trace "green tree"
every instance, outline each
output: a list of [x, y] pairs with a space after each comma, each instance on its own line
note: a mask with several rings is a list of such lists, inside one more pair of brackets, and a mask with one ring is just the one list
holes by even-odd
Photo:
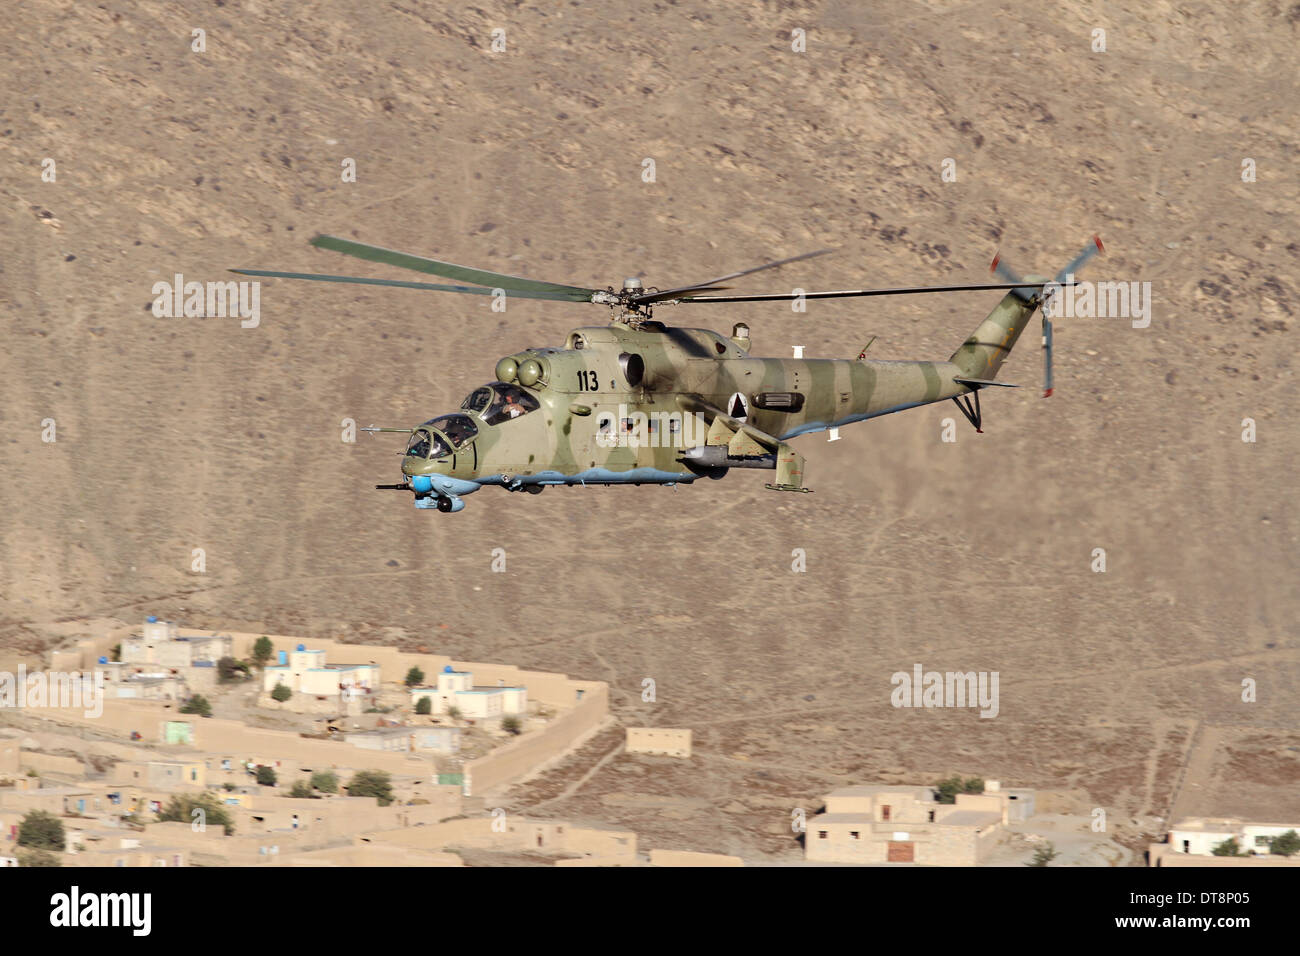
[[980, 778], [974, 777], [963, 780], [960, 775], [954, 775], [946, 779], [939, 781], [935, 786], [939, 796], [938, 802], [942, 804], [953, 804], [957, 795], [961, 793], [978, 794], [984, 792], [984, 781]]
[[[218, 796], [211, 791], [197, 794], [175, 795], [158, 815], [159, 822], [183, 822], [189, 824], [200, 823], [222, 826], [227, 837], [234, 833], [234, 823], [226, 807], [222, 805]], [[200, 815], [193, 814], [196, 809], [202, 811]]]
[[265, 667], [267, 663], [272, 657], [274, 650], [271, 640], [267, 636], [263, 635], [254, 643], [252, 650], [252, 658], [258, 667]]
[[454, 705], [450, 705], [447, 710], [447, 715], [454, 720], [461, 718], [461, 712], [460, 708]]
[[425, 677], [424, 672], [417, 666], [412, 666], [408, 671], [405, 678], [405, 683], [407, 687], [414, 687], [423, 685]]
[[305, 799], [318, 799], [317, 795], [313, 790], [311, 784], [305, 779], [300, 779], [294, 783], [289, 793], [290, 797]]
[[1047, 867], [1051, 861], [1060, 855], [1051, 842], [1048, 842], [1045, 846], [1039, 847], [1035, 852], [1031, 861], [1026, 863], [1025, 866], [1038, 867]]
[[268, 786], [275, 786], [277, 782], [277, 776], [274, 768], [267, 765], [258, 765], [256, 772], [256, 781], [259, 785]]
[[502, 718], [501, 723], [502, 730], [510, 734], [517, 735], [521, 733], [522, 727], [520, 719], [514, 715], [507, 715]]
[[1211, 851], [1212, 855], [1218, 856], [1235, 857], [1249, 855], [1241, 851], [1239, 844], [1235, 838], [1229, 838], [1214, 846]]
[[17, 853], [19, 867], [58, 867], [62, 866], [61, 858], [50, 851], [40, 849]]
[[245, 666], [233, 657], [225, 656], [218, 660], [217, 667], [219, 683], [231, 683], [243, 679], [247, 676]]
[[338, 776], [332, 771], [325, 770], [313, 772], [311, 779], [311, 786], [315, 789], [325, 793], [337, 793], [339, 789], [339, 783]]
[[1272, 838], [1269, 842], [1270, 853], [1289, 857], [1300, 851], [1300, 835], [1293, 829]]
[[431, 714], [432, 704], [430, 696], [423, 696], [418, 700], [415, 710], [416, 715], [427, 715]]
[[65, 833], [63, 823], [54, 815], [46, 811], [34, 810], [26, 814], [20, 822], [18, 831], [17, 844], [27, 848], [54, 850], [62, 852], [65, 846]]
[[290, 688], [282, 683], [277, 683], [271, 693], [272, 700], [283, 703], [291, 698], [292, 692]]
[[115, 662], [120, 662], [121, 656], [121, 644], [119, 643], [113, 646], [110, 650], [109, 657], [110, 661]]
[[391, 776], [385, 771], [363, 770], [355, 773], [346, 788], [349, 796], [354, 797], [377, 797], [380, 806], [389, 806], [394, 800], [391, 783]]
[[189, 699], [179, 710], [180, 713], [191, 714], [196, 714], [206, 717], [212, 716], [212, 709], [209, 701], [201, 695], [196, 694]]

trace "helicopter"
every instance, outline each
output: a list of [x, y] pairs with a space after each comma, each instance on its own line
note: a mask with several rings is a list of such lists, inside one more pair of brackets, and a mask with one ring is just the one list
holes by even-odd
[[[997, 255], [990, 268], [1004, 283], [722, 296], [730, 280], [827, 254], [821, 249], [699, 282], [662, 289], [645, 287], [637, 277], [603, 289], [547, 282], [477, 269], [322, 234], [310, 244], [358, 258], [454, 280], [460, 284], [243, 269], [236, 274], [595, 304], [613, 311], [609, 325], [574, 329], [561, 347], [528, 348], [499, 359], [491, 382], [473, 389], [458, 410], [410, 427], [366, 427], [369, 433], [396, 432], [408, 435], [399, 483], [375, 485], [376, 489], [412, 492], [416, 508], [452, 513], [464, 510], [464, 498], [488, 485], [535, 495], [552, 486], [689, 484], [702, 477], [721, 479], [733, 468], [775, 470], [771, 491], [806, 492], [803, 457], [790, 445], [794, 438], [950, 399], [979, 433], [983, 423], [979, 392], [991, 387], [1017, 387], [995, 377], [1036, 310], [1043, 305], [1044, 398], [1052, 394], [1052, 295], [1103, 247], [1097, 236], [1053, 278], [1016, 275]], [[998, 304], [946, 361], [868, 361], [869, 342], [855, 359], [753, 358], [748, 325], [737, 322], [729, 336], [707, 329], [671, 326], [653, 318], [655, 307], [984, 291], [1004, 291]]]

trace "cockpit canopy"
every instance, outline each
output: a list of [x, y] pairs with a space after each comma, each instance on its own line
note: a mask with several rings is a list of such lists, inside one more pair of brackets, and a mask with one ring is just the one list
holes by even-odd
[[453, 448], [458, 449], [477, 436], [478, 428], [470, 417], [462, 414], [449, 414], [428, 421], [423, 425], [437, 430], [448, 440]]
[[413, 431], [405, 455], [430, 460], [445, 458], [471, 441], [477, 436], [478, 428], [470, 417], [462, 414], [451, 414], [432, 419]]
[[[539, 408], [540, 404], [536, 397], [520, 386], [499, 382], [495, 382], [475, 389], [460, 406], [462, 410], [477, 413], [485, 424], [492, 426], [521, 416]], [[464, 418], [467, 416], [446, 416]]]
[[434, 459], [446, 457], [450, 452], [448, 445], [441, 437], [424, 428], [417, 428], [412, 433], [405, 454], [409, 457], [415, 457], [421, 459]]

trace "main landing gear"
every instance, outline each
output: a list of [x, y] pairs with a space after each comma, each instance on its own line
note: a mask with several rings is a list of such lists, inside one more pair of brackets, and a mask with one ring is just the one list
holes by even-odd
[[[975, 389], [973, 393], [953, 397], [952, 400], [978, 433], [982, 433], [982, 416], [980, 404], [979, 390]], [[973, 394], [973, 405], [971, 400]]]

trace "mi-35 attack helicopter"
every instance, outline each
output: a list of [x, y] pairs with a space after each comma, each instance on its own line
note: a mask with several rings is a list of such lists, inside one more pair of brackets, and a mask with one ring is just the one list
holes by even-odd
[[[330, 236], [317, 236], [311, 244], [360, 258], [468, 283], [464, 285], [257, 270], [232, 270], [239, 274], [598, 304], [614, 310], [610, 325], [572, 330], [562, 347], [530, 348], [499, 360], [493, 381], [473, 390], [458, 410], [411, 428], [364, 428], [409, 434], [400, 483], [376, 487], [413, 491], [416, 507], [456, 513], [464, 508], [463, 497], [489, 484], [537, 494], [550, 485], [673, 484], [723, 476], [732, 468], [776, 469], [774, 490], [804, 493], [804, 458], [789, 445], [792, 438], [951, 398], [975, 428], [981, 430], [980, 390], [1004, 384], [994, 377], [1039, 305], [1103, 247], [1096, 237], [1052, 280], [1037, 276], [1019, 277], [996, 257], [992, 267], [1005, 283], [749, 295], [717, 295], [731, 279], [824, 254], [824, 250], [761, 265], [706, 281], [660, 290], [627, 278], [620, 289], [594, 289], [540, 281], [470, 268]], [[749, 327], [737, 323], [729, 337], [707, 329], [672, 327], [651, 318], [656, 305], [755, 302], [992, 290], [1007, 290], [1001, 301], [947, 361], [873, 361], [860, 354], [854, 359], [751, 358]], [[1043, 316], [1044, 394], [1051, 395], [1051, 325], [1046, 309]]]

